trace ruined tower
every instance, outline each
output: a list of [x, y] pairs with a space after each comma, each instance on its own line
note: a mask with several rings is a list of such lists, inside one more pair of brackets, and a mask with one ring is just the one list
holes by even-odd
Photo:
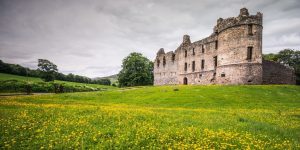
[[219, 18], [213, 30], [213, 33], [208, 37], [192, 43], [188, 35], [183, 35], [183, 40], [179, 47], [174, 52], [172, 51], [165, 53], [164, 49], [160, 49], [157, 54], [154, 66], [154, 85], [186, 84], [262, 84], [263, 75], [262, 60], [262, 34], [263, 28], [262, 24], [263, 16], [259, 11], [256, 15], [249, 15], [247, 8], [241, 8], [238, 16], [224, 19], [223, 18]]

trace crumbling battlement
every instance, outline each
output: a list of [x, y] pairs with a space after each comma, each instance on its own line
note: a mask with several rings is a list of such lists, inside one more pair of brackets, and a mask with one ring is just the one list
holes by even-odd
[[258, 12], [257, 13], [256, 15], [249, 15], [248, 11], [246, 8], [242, 8], [238, 17], [231, 17], [226, 19], [220, 18], [217, 20], [217, 24], [214, 28], [214, 33], [219, 33], [226, 29], [237, 26], [242, 25], [252, 24], [253, 25], [258, 25], [262, 26], [262, 21], [263, 17], [262, 13]]

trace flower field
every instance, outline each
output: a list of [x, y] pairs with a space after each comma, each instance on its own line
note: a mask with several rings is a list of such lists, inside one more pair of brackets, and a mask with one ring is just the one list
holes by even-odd
[[265, 85], [263, 86], [169, 86], [128, 88], [97, 92], [91, 92], [56, 94], [4, 97], [0, 97], [0, 136], [0, 148], [5, 149], [300, 149], [300, 86], [274, 85]]

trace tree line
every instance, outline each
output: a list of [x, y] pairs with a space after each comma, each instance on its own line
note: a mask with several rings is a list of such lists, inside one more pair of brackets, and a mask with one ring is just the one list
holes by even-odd
[[108, 79], [92, 79], [88, 77], [77, 75], [70, 73], [66, 75], [62, 73], [58, 72], [57, 66], [51, 62], [45, 59], [39, 59], [38, 62], [38, 69], [32, 69], [25, 67], [22, 66], [18, 64], [12, 64], [6, 63], [1, 60], [0, 61], [0, 71], [1, 73], [5, 73], [23, 76], [34, 77], [42, 78], [45, 82], [56, 80], [66, 81], [82, 83], [96, 84], [105, 85], [111, 85], [111, 81]]

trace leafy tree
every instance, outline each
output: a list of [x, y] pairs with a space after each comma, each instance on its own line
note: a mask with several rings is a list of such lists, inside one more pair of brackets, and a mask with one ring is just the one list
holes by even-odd
[[48, 60], [44, 59], [38, 59], [38, 71], [39, 69], [42, 73], [42, 76], [41, 76], [46, 82], [53, 81], [54, 81], [55, 77], [55, 75], [58, 71], [57, 66], [53, 63]]
[[296, 70], [297, 69], [299, 69], [300, 61], [300, 51], [289, 49], [285, 49], [281, 51], [277, 54], [278, 59], [277, 61], [283, 64], [284, 64], [288, 65], [292, 67]]
[[122, 69], [119, 73], [118, 78], [119, 85], [120, 87], [127, 86], [133, 86], [148, 85], [152, 85], [153, 83], [153, 62], [152, 62], [141, 54], [139, 53], [134, 52], [130, 54], [128, 54], [130, 55], [123, 59], [122, 65]]

